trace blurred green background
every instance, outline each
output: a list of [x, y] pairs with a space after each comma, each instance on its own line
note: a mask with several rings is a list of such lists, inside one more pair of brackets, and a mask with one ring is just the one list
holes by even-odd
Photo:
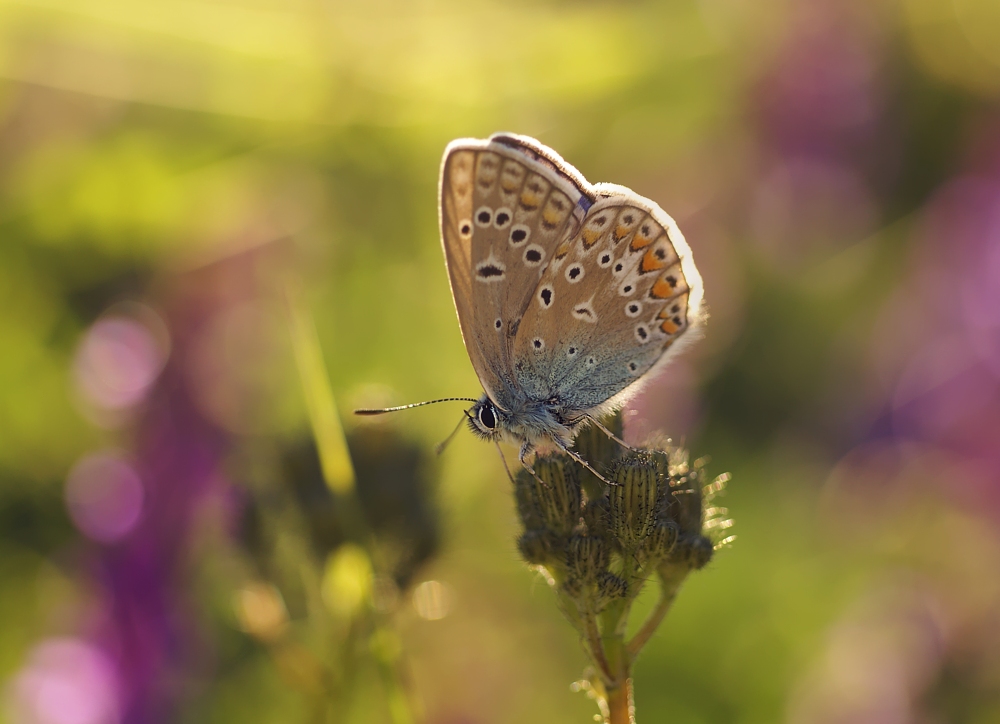
[[[788, 722], [800, 724], [1000, 723], [1000, 5], [994, 0], [559, 2], [169, 0], [1, 0], [0, 22], [0, 721], [16, 724], [329, 721], [452, 724], [590, 721], [597, 707], [570, 687], [586, 660], [544, 582], [517, 559], [511, 490], [495, 451], [463, 431], [440, 458], [431, 452], [461, 417], [454, 404], [409, 411], [373, 427], [355, 427], [351, 407], [481, 393], [460, 338], [437, 235], [436, 185], [441, 152], [450, 139], [507, 130], [539, 137], [594, 181], [616, 181], [654, 199], [680, 223], [703, 273], [711, 316], [705, 337], [625, 411], [629, 440], [662, 430], [734, 476], [726, 498], [738, 539], [690, 582], [634, 670], [639, 722]], [[321, 482], [294, 354], [288, 295], [305, 320], [312, 318], [359, 472], [359, 510], [333, 500]], [[360, 519], [380, 543], [371, 557], [355, 544]]]

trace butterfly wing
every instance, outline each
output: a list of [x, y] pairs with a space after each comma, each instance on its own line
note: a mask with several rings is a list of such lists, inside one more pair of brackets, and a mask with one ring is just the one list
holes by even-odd
[[703, 287], [687, 244], [673, 220], [654, 203], [625, 188], [609, 184], [594, 185], [595, 200], [580, 228], [559, 244], [528, 306], [515, 342], [514, 357], [525, 361], [516, 378], [531, 396], [556, 400], [566, 412], [600, 411], [620, 405], [628, 395], [637, 390], [643, 377], [681, 347], [678, 342], [696, 338], [690, 331], [701, 322]]
[[442, 163], [440, 190], [440, 227], [451, 287], [467, 351], [483, 386], [495, 403], [508, 410], [523, 396], [514, 373], [514, 342], [526, 307], [557, 244], [576, 233], [592, 198], [584, 192], [582, 177], [551, 150], [526, 137], [498, 134], [487, 140], [462, 139], [449, 144]]

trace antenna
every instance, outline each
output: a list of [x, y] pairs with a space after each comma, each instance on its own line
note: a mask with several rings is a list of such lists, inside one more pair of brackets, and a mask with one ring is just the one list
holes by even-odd
[[370, 409], [365, 408], [353, 410], [355, 415], [370, 416], [399, 411], [423, 406], [442, 402], [453, 401], [478, 402], [476, 398], [450, 397], [393, 407]]

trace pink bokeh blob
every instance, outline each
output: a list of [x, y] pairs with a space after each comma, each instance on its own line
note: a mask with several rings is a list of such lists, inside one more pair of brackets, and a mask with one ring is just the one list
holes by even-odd
[[115, 411], [132, 407], [143, 400], [164, 366], [167, 354], [164, 343], [152, 326], [162, 327], [162, 323], [151, 309], [134, 305], [143, 311], [143, 315], [110, 314], [96, 321], [86, 333], [77, 353], [74, 372], [77, 386], [85, 400], [99, 409]]
[[42, 642], [33, 649], [25, 666], [12, 682], [9, 691], [10, 707], [9, 711], [11, 724], [117, 724], [120, 720], [119, 686], [113, 662], [98, 648], [78, 638], [54, 638]]
[[83, 458], [72, 469], [66, 481], [65, 499], [71, 518], [79, 530], [91, 539], [104, 543], [112, 543], [127, 535], [136, 525], [141, 517], [144, 494], [142, 482], [139, 476], [129, 463], [112, 453], [98, 453]]

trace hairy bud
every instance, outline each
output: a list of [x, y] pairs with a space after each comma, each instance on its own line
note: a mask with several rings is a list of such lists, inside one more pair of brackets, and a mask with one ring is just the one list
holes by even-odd
[[610, 509], [608, 497], [602, 496], [589, 500], [585, 506], [583, 513], [583, 519], [587, 532], [591, 535], [607, 538], [610, 532]]
[[537, 479], [524, 469], [516, 477], [515, 490], [518, 513], [526, 530], [545, 530], [562, 537], [568, 537], [580, 521], [582, 498], [576, 470], [572, 462], [557, 456], [548, 456], [536, 460], [534, 466]]
[[657, 509], [659, 472], [658, 466], [646, 455], [632, 455], [621, 460], [613, 472], [612, 479], [619, 484], [611, 489], [609, 495], [609, 510], [610, 528], [624, 551], [632, 551], [639, 547], [654, 529]]
[[679, 535], [677, 523], [667, 520], [658, 520], [646, 540], [643, 547], [644, 551], [649, 558], [655, 560], [665, 558], [672, 553], [677, 543]]
[[563, 552], [564, 541], [560, 541], [552, 532], [544, 530], [529, 530], [522, 534], [517, 541], [518, 549], [521, 555], [526, 562], [533, 565], [547, 565], [559, 560]]
[[607, 570], [610, 560], [609, 552], [604, 541], [598, 537], [586, 535], [574, 535], [569, 541], [566, 556], [566, 567], [569, 578], [584, 585], [596, 584], [599, 574]]
[[710, 562], [714, 552], [713, 542], [703, 535], [699, 534], [680, 539], [670, 557], [670, 562], [683, 564], [692, 570], [697, 570], [702, 568]]
[[598, 591], [601, 598], [605, 600], [609, 600], [619, 598], [626, 598], [629, 594], [629, 586], [627, 581], [623, 578], [615, 574], [608, 571], [604, 571], [598, 575], [597, 581]]

